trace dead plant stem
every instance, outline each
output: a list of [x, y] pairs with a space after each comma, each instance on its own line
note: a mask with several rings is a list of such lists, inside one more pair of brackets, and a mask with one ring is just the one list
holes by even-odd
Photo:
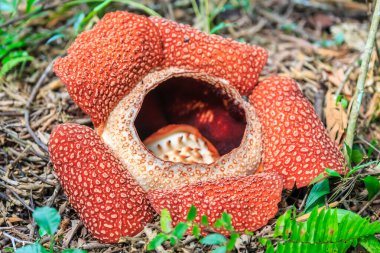
[[[352, 149], [353, 142], [358, 118], [362, 100], [364, 95], [364, 87], [367, 75], [371, 54], [373, 50], [374, 44], [376, 38], [376, 34], [378, 27], [380, 19], [380, 0], [377, 0], [375, 6], [372, 18], [369, 32], [365, 48], [362, 56], [361, 69], [359, 77], [357, 82], [355, 94], [352, 101], [352, 108], [350, 113], [345, 142], [348, 147]], [[347, 161], [349, 161], [349, 157], [347, 148], [345, 146], [344, 151], [344, 155]]]

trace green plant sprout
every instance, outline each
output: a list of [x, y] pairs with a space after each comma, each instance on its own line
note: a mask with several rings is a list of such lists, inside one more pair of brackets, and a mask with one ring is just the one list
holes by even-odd
[[[47, 207], [42, 207], [40, 208], [36, 208], [32, 215], [39, 228], [38, 232], [41, 237], [48, 235], [50, 236], [49, 250], [46, 250], [39, 242], [39, 240], [33, 244], [17, 249], [15, 253], [54, 253], [55, 238], [54, 238], [61, 220], [60, 214], [58, 212], [55, 208]], [[87, 251], [79, 249], [64, 249], [61, 253], [86, 253]]]
[[331, 193], [330, 186], [330, 178], [334, 178], [340, 180], [332, 195], [327, 201], [329, 203], [339, 199], [342, 201], [349, 195], [357, 182], [363, 182], [368, 192], [368, 200], [372, 199], [380, 190], [380, 182], [378, 178], [370, 175], [365, 176], [361, 174], [361, 171], [368, 167], [380, 168], [380, 161], [367, 161], [371, 156], [375, 146], [377, 143], [373, 141], [369, 147], [366, 154], [362, 153], [359, 148], [354, 147], [352, 150], [347, 144], [346, 147], [348, 159], [347, 163], [356, 165], [349, 168], [348, 172], [343, 176], [333, 170], [326, 168], [324, 172], [317, 176], [309, 185], [313, 185], [310, 192], [305, 205], [305, 213], [310, 212], [313, 207], [317, 206], [319, 207], [325, 205], [327, 195]]
[[344, 253], [351, 247], [355, 247], [359, 244], [370, 253], [380, 252], [380, 243], [374, 234], [380, 234], [380, 222], [378, 221], [371, 223], [368, 219], [349, 211], [341, 209], [323, 209], [319, 212], [316, 206], [312, 211], [306, 222], [297, 222], [294, 208], [290, 209], [277, 219], [274, 234], [258, 240], [266, 247], [266, 253], [301, 252], [335, 252]]
[[[223, 212], [220, 219], [216, 220], [212, 227], [210, 227], [208, 219], [206, 215], [202, 215], [199, 223], [195, 222], [197, 215], [197, 208], [192, 204], [187, 215], [186, 222], [179, 222], [173, 229], [172, 224], [172, 219], [168, 210], [164, 208], [161, 213], [160, 222], [161, 232], [149, 242], [147, 250], [153, 250], [164, 243], [165, 241], [169, 241], [171, 246], [175, 246], [184, 236], [186, 232], [190, 229], [192, 234], [198, 239], [201, 244], [206, 245], [213, 245], [218, 247], [212, 251], [215, 253], [230, 252], [234, 248], [236, 241], [240, 235], [235, 232], [231, 222], [233, 218], [228, 213]], [[200, 239], [201, 235], [201, 227], [203, 227], [207, 230], [213, 231], [222, 229], [227, 230], [230, 234], [230, 239], [219, 233], [212, 233]]]
[[[301, 222], [296, 221], [295, 208], [291, 208], [278, 218], [273, 234], [259, 238], [259, 242], [266, 248], [266, 253], [299, 252], [335, 252], [344, 253], [351, 247], [355, 247], [359, 244], [369, 252], [372, 253], [380, 252], [380, 244], [375, 235], [380, 233], [380, 221], [370, 223], [369, 219], [364, 218], [350, 211], [342, 209], [328, 209], [319, 211], [317, 206], [313, 208], [307, 221]], [[224, 212], [218, 220], [210, 227], [206, 216], [202, 214], [201, 223], [194, 222], [197, 215], [197, 210], [195, 206], [191, 206], [187, 216], [186, 222], [179, 222], [173, 229], [170, 214], [166, 208], [162, 210], [160, 221], [161, 232], [149, 242], [147, 250], [153, 250], [164, 243], [165, 241], [169, 241], [171, 246], [175, 246], [184, 236], [188, 231], [199, 240], [199, 243], [206, 246], [213, 246], [213, 253], [223, 253], [232, 251], [238, 238], [242, 234], [235, 232], [231, 222], [232, 216]], [[213, 232], [202, 238], [200, 227], [204, 227], [204, 231], [214, 231], [220, 229], [228, 230], [229, 236], [225, 236], [219, 233]], [[253, 236], [253, 233], [246, 231], [245, 234]]]

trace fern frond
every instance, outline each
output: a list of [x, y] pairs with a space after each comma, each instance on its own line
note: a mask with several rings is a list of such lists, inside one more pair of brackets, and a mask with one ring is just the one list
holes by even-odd
[[[322, 210], [318, 213], [317, 207], [312, 210], [310, 217], [304, 222], [296, 222], [295, 212], [292, 208], [278, 218], [272, 240], [266, 239], [260, 241], [267, 248], [266, 253], [275, 252], [279, 253], [292, 252], [320, 252], [343, 253], [347, 251], [350, 247], [356, 247], [358, 243], [369, 245], [369, 240], [372, 247], [380, 245], [380, 243], [377, 244], [373, 241], [378, 239], [373, 235], [380, 233], [380, 222], [377, 221], [372, 223], [367, 218], [363, 218], [359, 215], [342, 209], [332, 209]], [[277, 242], [277, 247], [273, 246], [272, 241]]]

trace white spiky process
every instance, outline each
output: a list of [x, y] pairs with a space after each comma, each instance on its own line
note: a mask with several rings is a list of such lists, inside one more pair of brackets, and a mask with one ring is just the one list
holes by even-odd
[[[99, 128], [98, 132], [103, 140], [120, 160], [144, 190], [159, 189], [175, 189], [193, 183], [226, 177], [248, 175], [253, 174], [259, 166], [261, 158], [262, 144], [261, 126], [254, 108], [249, 102], [245, 101], [236, 89], [232, 87], [227, 80], [211, 76], [205, 73], [177, 68], [168, 68], [154, 71], [145, 76], [136, 86], [133, 90], [124, 97], [113, 110], [109, 116], [107, 121], [103, 128]], [[173, 77], [186, 77], [196, 79], [207, 83], [215, 87], [225, 93], [238, 106], [244, 110], [246, 121], [246, 128], [240, 146], [232, 150], [228, 153], [218, 158], [210, 164], [200, 163], [187, 164], [180, 162], [165, 161], [154, 155], [141, 141], [135, 128], [134, 123], [146, 95], [161, 83]]]
[[199, 132], [196, 128], [188, 125], [177, 125], [173, 124], [162, 128], [143, 141], [144, 143], [149, 150], [156, 156], [164, 161], [179, 162], [187, 164], [201, 163], [206, 164], [211, 164], [219, 158], [218, 150], [204, 137]]

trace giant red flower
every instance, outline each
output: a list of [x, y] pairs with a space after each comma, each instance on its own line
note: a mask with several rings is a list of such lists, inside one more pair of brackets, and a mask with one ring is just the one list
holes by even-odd
[[343, 173], [342, 155], [328, 136], [322, 124], [294, 81], [284, 77], [269, 77], [258, 83], [259, 75], [267, 59], [267, 52], [259, 47], [240, 43], [214, 35], [208, 35], [190, 27], [157, 17], [149, 18], [125, 12], [108, 13], [91, 31], [81, 33], [68, 51], [68, 55], [55, 63], [55, 72], [66, 85], [71, 98], [91, 117], [96, 130], [76, 124], [65, 124], [57, 126], [50, 137], [49, 150], [56, 173], [71, 203], [91, 233], [102, 242], [116, 243], [121, 236], [132, 236], [141, 231], [145, 224], [151, 221], [154, 211], [160, 212], [164, 208], [169, 208], [175, 223], [185, 219], [186, 212], [192, 204], [198, 207], [199, 217], [205, 213], [212, 222], [225, 211], [232, 215], [232, 221], [237, 231], [254, 230], [263, 226], [276, 214], [282, 188], [304, 187], [327, 167]]

